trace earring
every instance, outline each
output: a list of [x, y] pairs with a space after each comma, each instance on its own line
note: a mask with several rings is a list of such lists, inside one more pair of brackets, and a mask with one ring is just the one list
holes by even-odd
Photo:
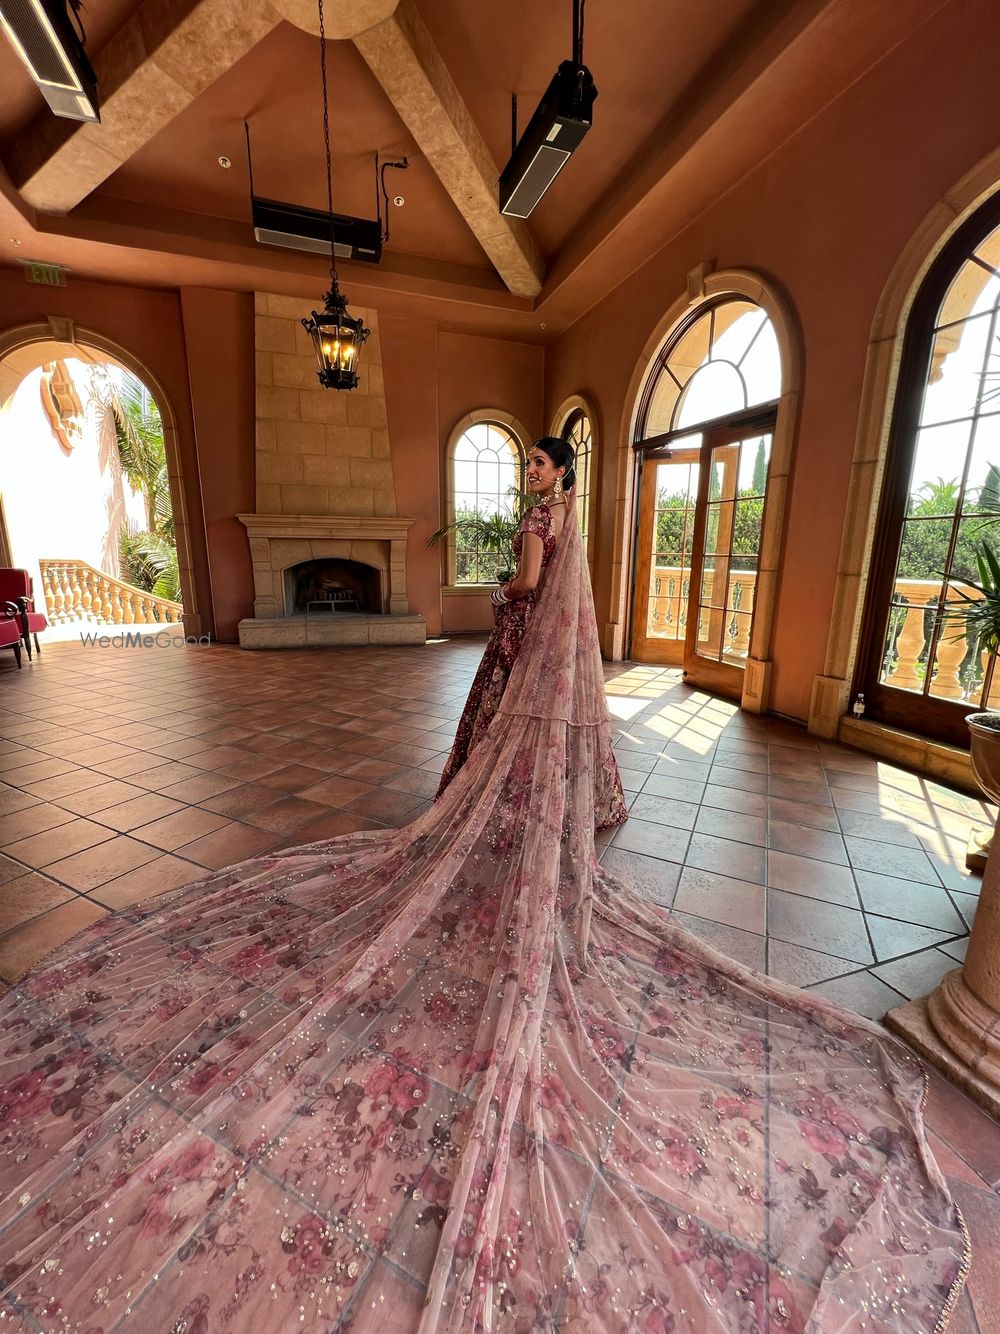
[[554, 495], [559, 498], [563, 493], [563, 488], [561, 476], [557, 476], [554, 483], [553, 490]]

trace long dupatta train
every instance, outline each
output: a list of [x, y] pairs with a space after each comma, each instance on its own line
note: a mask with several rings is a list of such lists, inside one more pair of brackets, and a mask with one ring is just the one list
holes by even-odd
[[595, 858], [593, 825], [611, 741], [589, 583], [577, 526], [570, 517], [501, 707], [485, 738], [440, 800], [409, 828], [340, 838], [249, 861], [94, 925], [33, 971], [0, 1002], [2, 1329], [107, 1334], [112, 1330], [207, 1334], [231, 1331], [621, 1331], [668, 1334], [708, 1331], [931, 1331], [944, 1325], [967, 1267], [967, 1233], [928, 1149], [921, 1121], [922, 1075], [915, 1059], [876, 1025], [740, 967], [672, 924], [668, 914], [604, 872]]

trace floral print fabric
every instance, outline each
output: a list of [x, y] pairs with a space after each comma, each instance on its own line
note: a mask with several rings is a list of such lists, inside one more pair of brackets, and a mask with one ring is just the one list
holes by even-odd
[[[589, 693], [600, 664], [583, 588], [580, 538], [568, 525], [498, 710], [486, 734], [439, 800], [409, 828], [357, 834], [253, 860], [94, 924], [0, 998], [0, 1310], [6, 1330], [242, 1334], [249, 1330], [357, 1334], [589, 1331], [929, 1334], [945, 1320], [966, 1269], [966, 1232], [926, 1143], [921, 1118], [922, 1075], [915, 1057], [877, 1026], [740, 967], [672, 924], [669, 914], [605, 872], [595, 858], [594, 821], [611, 733]], [[537, 663], [562, 663], [542, 686], [530, 678]], [[559, 657], [567, 636], [580, 651]]]

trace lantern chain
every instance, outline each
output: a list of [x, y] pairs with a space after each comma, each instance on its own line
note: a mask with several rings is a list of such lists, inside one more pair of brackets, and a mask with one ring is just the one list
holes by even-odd
[[323, 123], [326, 165], [326, 176], [331, 252], [330, 263], [331, 289], [336, 290], [338, 286], [336, 266], [335, 239], [336, 230], [333, 209], [333, 193], [327, 74], [327, 55], [325, 31], [324, 0], [318, 0], [319, 30], [321, 49], [321, 71], [323, 110]]

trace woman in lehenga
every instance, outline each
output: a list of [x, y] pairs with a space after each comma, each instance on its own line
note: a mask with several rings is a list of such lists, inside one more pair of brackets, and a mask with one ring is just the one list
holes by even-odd
[[918, 1061], [878, 1026], [741, 967], [671, 923], [668, 913], [607, 874], [596, 860], [594, 830], [610, 770], [611, 735], [589, 581], [570, 491], [568, 508], [495, 714], [438, 801], [410, 827], [348, 836], [248, 861], [94, 925], [37, 967], [0, 1002], [1, 1323], [6, 1330], [212, 1334], [222, 1331], [618, 1332], [701, 1334], [705, 1331], [928, 1334], [945, 1326], [968, 1266], [967, 1232], [924, 1137]]
[[[441, 778], [438, 795], [442, 794], [483, 736], [502, 699], [566, 519], [567, 495], [575, 486], [575, 455], [571, 446], [559, 437], [546, 437], [536, 442], [527, 460], [526, 477], [528, 492], [535, 502], [525, 515], [512, 545], [519, 566], [515, 578], [492, 593], [496, 624], [486, 647], [456, 733], [454, 744]], [[601, 779], [596, 785], [595, 822], [596, 831], [621, 825], [628, 817], [616, 759], [608, 747]]]

